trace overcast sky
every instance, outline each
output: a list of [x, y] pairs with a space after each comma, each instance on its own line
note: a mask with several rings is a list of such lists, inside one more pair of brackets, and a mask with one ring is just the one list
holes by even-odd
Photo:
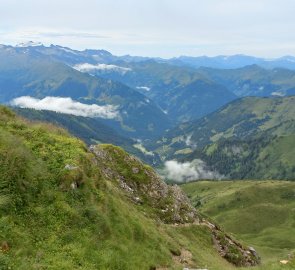
[[145, 0], [20, 0], [0, 0], [0, 44], [14, 44], [31, 40], [40, 41], [47, 45], [52, 43], [66, 46], [77, 49], [91, 48], [108, 50], [115, 54], [125, 54], [168, 57], [183, 55], [197, 56], [202, 55], [227, 55], [240, 53], [266, 57], [276, 57], [286, 55], [295, 55], [295, 0]]

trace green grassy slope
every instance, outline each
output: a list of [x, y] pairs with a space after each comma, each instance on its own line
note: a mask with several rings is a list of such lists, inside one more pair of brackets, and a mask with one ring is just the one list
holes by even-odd
[[[48, 124], [30, 123], [17, 117], [8, 109], [0, 107], [0, 269], [156, 269], [161, 266], [170, 269], [183, 269], [183, 267], [218, 269], [232, 269], [236, 268], [221, 257], [213, 246], [211, 230], [206, 226], [190, 224], [175, 226], [170, 223], [175, 220], [187, 221], [192, 217], [192, 208], [176, 188], [169, 187], [158, 179], [152, 169], [130, 156], [120, 148], [109, 145], [95, 147], [91, 153], [81, 141], [68, 135], [64, 130]], [[171, 213], [166, 210], [172, 208]]]
[[185, 160], [202, 159], [210, 166], [212, 170], [216, 170], [230, 179], [295, 179], [295, 161], [294, 157], [295, 145], [295, 96], [280, 98], [268, 98], [248, 97], [233, 102], [225, 106], [219, 110], [199, 120], [182, 124], [176, 128], [169, 131], [158, 141], [150, 144], [148, 148], [152, 149], [160, 155], [164, 160], [173, 159]]
[[295, 180], [295, 134], [283, 136], [267, 136], [263, 134], [257, 138], [246, 140], [233, 139], [221, 140], [206, 147], [201, 151], [196, 151], [188, 156], [187, 159], [191, 159], [200, 158], [207, 163], [210, 167], [228, 178], [235, 179], [276, 179]]
[[77, 116], [66, 114], [58, 113], [51, 111], [42, 111], [30, 109], [16, 108], [12, 108], [16, 113], [26, 118], [31, 120], [36, 121], [48, 122], [62, 127], [68, 130], [72, 135], [77, 137], [83, 140], [87, 145], [104, 143], [113, 144], [119, 146], [123, 148], [129, 153], [133, 154], [150, 164], [152, 164], [158, 159], [157, 155], [153, 155], [150, 153], [146, 154], [139, 149], [134, 146], [138, 143], [134, 140], [121, 135], [113, 129], [108, 126], [102, 119]]
[[262, 257], [262, 269], [285, 269], [285, 267], [280, 268], [279, 264], [279, 260], [288, 259], [288, 255], [295, 251], [295, 182], [282, 181], [201, 181], [187, 184], [182, 186], [183, 189], [188, 195], [199, 210], [223, 226], [226, 230], [230, 232], [247, 243], [251, 243], [258, 251]]
[[209, 144], [217, 141], [221, 138], [236, 138], [243, 139], [255, 136], [262, 132], [269, 132], [276, 135], [284, 135], [294, 133], [295, 127], [294, 121], [295, 119], [295, 96], [290, 97], [276, 98], [270, 98], [248, 97], [231, 102], [215, 112], [200, 119], [192, 122], [188, 122], [180, 125], [174, 129], [169, 130], [158, 143], [159, 147], [163, 147], [172, 148], [170, 150], [188, 147], [186, 143], [188, 136], [190, 144], [198, 148], [201, 148]]

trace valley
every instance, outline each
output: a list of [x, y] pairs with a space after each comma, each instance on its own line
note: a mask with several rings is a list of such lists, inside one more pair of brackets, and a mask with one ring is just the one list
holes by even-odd
[[295, 113], [294, 109], [295, 100], [293, 96], [288, 97], [267, 98], [251, 97], [247, 97], [232, 102], [213, 113], [193, 122], [189, 122], [181, 124], [175, 128], [168, 131], [158, 140], [149, 145], [151, 148], [166, 160], [177, 159], [181, 161], [192, 161], [196, 159], [200, 159], [206, 162], [211, 168], [211, 170], [216, 170], [226, 177], [234, 179], [286, 179], [293, 180], [295, 167], [294, 154], [294, 131], [295, 133], [294, 117]]
[[295, 241], [294, 236], [295, 125], [294, 68], [289, 57], [270, 61], [248, 56], [189, 58], [183, 57], [167, 59], [130, 56], [116, 56], [104, 50], [77, 50], [56, 45], [31, 44], [18, 46], [4, 45], [0, 47], [0, 101], [3, 105], [0, 109], [0, 269], [145, 269], [150, 270], [173, 269], [208, 269], [213, 270], [242, 269], [273, 270], [294, 268]]
[[0, 0], [0, 270], [295, 270], [295, 0], [210, 0], [206, 1], [186, 0], [151, 0], [147, 1], [125, 0], [86, 0], [80, 1], [58, 0], [43, 1], [27, 0]]

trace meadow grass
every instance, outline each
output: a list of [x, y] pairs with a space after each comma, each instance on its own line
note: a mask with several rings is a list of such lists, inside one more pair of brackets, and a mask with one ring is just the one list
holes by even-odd
[[236, 238], [241, 240], [249, 246], [253, 246], [258, 252], [262, 258], [262, 265], [256, 269], [292, 269], [291, 263], [283, 266], [277, 263], [281, 260], [286, 259], [295, 251], [295, 182], [287, 181], [275, 181], [200, 181], [182, 185], [183, 189], [201, 212], [210, 217]]

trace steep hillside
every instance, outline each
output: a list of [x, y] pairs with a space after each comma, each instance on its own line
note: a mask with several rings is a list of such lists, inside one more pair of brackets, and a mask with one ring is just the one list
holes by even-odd
[[192, 160], [198, 158], [202, 159], [213, 170], [217, 171], [226, 177], [232, 179], [276, 179], [295, 180], [295, 134], [279, 136], [270, 136], [263, 133], [259, 137], [251, 139], [242, 140], [236, 139], [230, 139], [220, 140], [206, 147], [200, 151], [195, 151], [187, 157], [188, 160]]
[[235, 269], [235, 265], [257, 265], [258, 259], [254, 250], [246, 248], [216, 226], [200, 217], [179, 187], [166, 185], [149, 166], [145, 165], [119, 148], [111, 145], [90, 146], [89, 151], [81, 141], [68, 135], [64, 130], [48, 124], [30, 123], [17, 117], [14, 113], [6, 108], [0, 107], [0, 255], [1, 269], [164, 269], [202, 268], [217, 269]]
[[221, 85], [212, 82], [205, 79], [198, 79], [187, 85], [182, 85], [175, 88], [167, 92], [161, 97], [162, 101], [162, 105], [171, 119], [176, 119], [180, 122], [183, 122], [198, 119], [218, 109], [232, 100], [236, 99], [236, 96], [224, 87]]
[[148, 147], [160, 154], [163, 160], [175, 159], [184, 160], [202, 159], [210, 166], [212, 170], [217, 170], [220, 174], [233, 179], [295, 179], [295, 163], [294, 156], [295, 142], [294, 138], [295, 130], [295, 96], [281, 98], [266, 98], [248, 97], [233, 102], [225, 106], [219, 110], [199, 120], [182, 124], [175, 129], [170, 130], [159, 140], [155, 143], [150, 144]]
[[164, 144], [164, 145], [172, 148], [179, 149], [188, 147], [201, 148], [209, 144], [217, 141], [221, 138], [233, 138], [244, 139], [253, 137], [258, 135], [262, 132], [267, 132], [273, 135], [283, 135], [295, 133], [295, 127], [294, 123], [295, 117], [295, 96], [282, 98], [267, 98], [249, 97], [237, 100], [232, 102], [213, 113], [196, 121], [181, 124], [176, 128], [168, 131], [163, 137], [161, 141], [158, 141], [158, 145]]
[[[279, 266], [279, 260], [290, 260], [295, 251], [295, 226], [294, 228], [295, 214], [294, 210], [295, 204], [295, 182], [277, 181], [201, 181], [183, 185], [182, 188], [188, 195], [196, 206], [198, 211], [204, 213], [220, 224], [228, 231], [232, 232], [235, 236], [252, 243], [262, 256], [262, 261], [269, 265], [264, 269], [272, 269], [270, 265], [273, 265], [273, 269], [285, 269], [283, 265]], [[289, 264], [291, 269], [293, 268], [290, 262], [285, 266]]]
[[109, 143], [121, 146], [131, 146], [134, 142], [133, 140], [120, 136], [116, 131], [105, 125], [101, 119], [97, 118], [84, 117], [67, 114], [59, 113], [53, 111], [39, 110], [20, 108], [11, 108], [19, 115], [31, 120], [35, 121], [39, 121], [52, 123], [60, 126], [68, 130], [75, 136], [80, 138], [84, 141], [89, 145], [95, 143]]
[[203, 75], [206, 76], [215, 82], [221, 84], [226, 87], [238, 96], [276, 96], [295, 95], [295, 71], [281, 68], [276, 68], [268, 70], [256, 65], [251, 65], [236, 69], [219, 69], [201, 68], [197, 70]]
[[106, 125], [102, 119], [96, 118], [85, 117], [77, 116], [66, 114], [58, 113], [51, 111], [38, 110], [17, 108], [12, 108], [18, 114], [26, 118], [35, 121], [39, 121], [51, 123], [57, 125], [66, 129], [73, 135], [79, 138], [84, 141], [87, 145], [104, 143], [105, 144], [112, 144], [117, 145], [125, 149], [127, 152], [135, 155], [149, 164], [153, 164], [158, 162], [159, 158], [157, 155], [146, 151], [137, 141], [121, 135], [113, 129]]
[[104, 105], [112, 105], [116, 107], [120, 114], [114, 119], [109, 119], [108, 123], [114, 128], [126, 135], [137, 138], [148, 138], [159, 135], [170, 126], [170, 121], [164, 112], [150, 100], [143, 95], [123, 84], [81, 73], [62, 63], [50, 60], [42, 55], [36, 54], [29, 51], [20, 51], [16, 48], [10, 47], [2, 47], [0, 50], [0, 57], [2, 60], [0, 64], [0, 103], [9, 102], [16, 97], [25, 96], [30, 96], [41, 99], [47, 96], [64, 97], [69, 97], [82, 103]]

